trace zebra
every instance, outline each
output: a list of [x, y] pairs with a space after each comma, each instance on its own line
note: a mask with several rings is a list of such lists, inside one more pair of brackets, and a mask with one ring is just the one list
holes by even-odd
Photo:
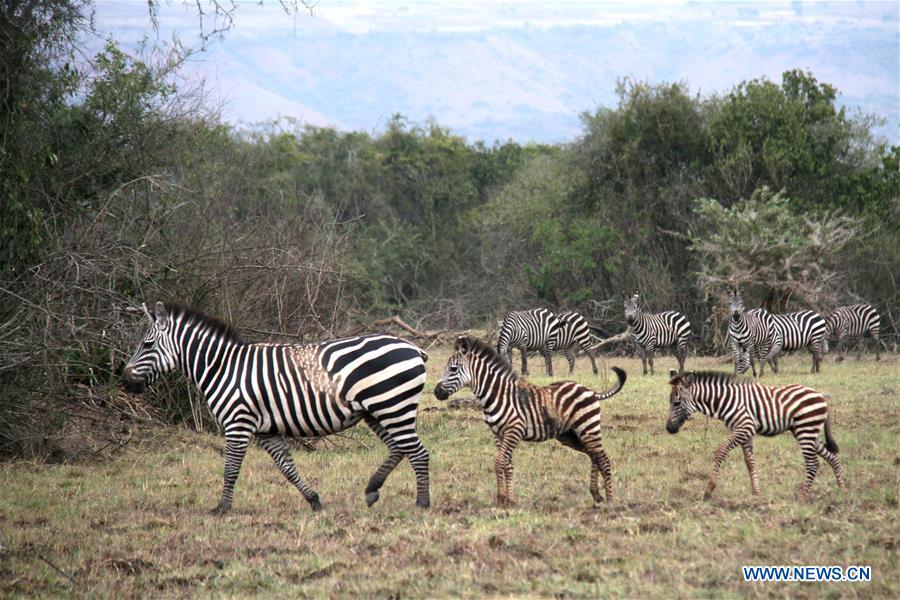
[[[772, 322], [778, 333], [774, 340], [770, 355], [773, 372], [778, 373], [778, 355], [783, 352], [792, 352], [807, 347], [812, 355], [812, 373], [819, 373], [822, 356], [827, 350], [826, 330], [827, 326], [825, 319], [816, 312], [809, 310], [783, 314], [771, 314]], [[755, 313], [764, 309], [755, 309], [747, 312]]]
[[683, 314], [675, 311], [667, 311], [655, 314], [644, 313], [639, 303], [639, 294], [635, 293], [630, 299], [626, 297], [624, 302], [626, 322], [631, 329], [631, 335], [638, 347], [642, 361], [643, 375], [647, 375], [647, 364], [649, 360], [650, 374], [654, 373], [653, 355], [656, 348], [675, 346], [675, 352], [679, 365], [679, 371], [683, 373], [688, 341], [691, 336], [691, 324]]
[[598, 371], [591, 343], [591, 330], [604, 334], [606, 333], [598, 327], [589, 323], [581, 314], [573, 311], [566, 311], [556, 315], [560, 323], [554, 343], [555, 350], [563, 352], [568, 362], [570, 375], [574, 372], [575, 358], [571, 348], [577, 344], [589, 358], [591, 362], [593, 373], [597, 375]]
[[497, 350], [500, 355], [505, 356], [508, 363], [512, 366], [512, 349], [517, 348], [521, 351], [522, 375], [528, 375], [527, 362], [527, 353], [537, 351], [542, 355], [545, 361], [548, 376], [553, 376], [552, 361], [552, 352], [555, 348], [556, 334], [561, 324], [556, 315], [548, 309], [538, 308], [529, 310], [509, 312], [503, 321], [500, 329]]
[[600, 423], [600, 401], [609, 398], [621, 390], [626, 380], [626, 373], [617, 367], [612, 368], [618, 379], [617, 387], [601, 394], [572, 381], [556, 382], [544, 387], [535, 386], [519, 378], [501, 356], [485, 343], [473, 337], [460, 337], [455, 342], [441, 379], [435, 387], [434, 394], [438, 400], [443, 400], [467, 385], [473, 390], [482, 407], [485, 420], [495, 436], [497, 451], [494, 466], [497, 483], [497, 504], [501, 507], [514, 507], [512, 452], [521, 440], [536, 442], [556, 439], [565, 445], [588, 455], [591, 459], [590, 493], [596, 503], [604, 501], [598, 485], [598, 472], [603, 476], [606, 500], [612, 501], [611, 463], [602, 445]]
[[387, 446], [390, 455], [371, 477], [364, 493], [368, 507], [376, 502], [385, 479], [406, 456], [417, 478], [416, 506], [429, 507], [429, 455], [416, 433], [416, 412], [426, 377], [427, 354], [409, 342], [387, 335], [364, 335], [305, 345], [245, 343], [232, 327], [191, 307], [157, 302], [152, 311], [143, 306], [151, 327], [123, 372], [123, 386], [128, 392], [139, 393], [165, 373], [178, 369], [201, 390], [214, 417], [225, 433], [226, 447], [223, 493], [212, 513], [220, 516], [232, 509], [234, 487], [249, 443], [255, 435], [286, 478], [298, 489], [314, 511], [322, 510], [318, 494], [299, 475], [284, 437], [318, 437], [336, 433], [364, 421]]
[[[843, 350], [842, 345], [848, 338], [855, 337], [872, 338], [875, 342], [876, 360], [880, 360], [880, 341], [879, 337], [880, 323], [880, 317], [877, 311], [873, 306], [866, 304], [856, 304], [837, 308], [826, 318], [827, 330], [827, 338], [834, 341], [838, 352], [837, 362], [843, 361]], [[861, 360], [863, 348], [861, 345], [857, 359]]]
[[745, 372], [748, 367], [752, 368], [753, 376], [757, 376], [755, 359], [759, 359], [760, 365], [759, 376], [763, 377], [766, 361], [771, 359], [775, 346], [780, 346], [779, 333], [775, 326], [771, 314], [761, 309], [746, 311], [738, 292], [729, 290], [730, 298], [730, 317], [729, 336], [732, 348], [734, 363], [734, 371], [736, 375]]
[[[697, 412], [722, 420], [731, 432], [727, 440], [716, 449], [713, 469], [704, 497], [708, 499], [716, 487], [721, 467], [731, 449], [741, 446], [750, 478], [753, 495], [760, 495], [760, 490], [753, 453], [753, 435], [773, 436], [788, 431], [792, 433], [800, 446], [806, 467], [806, 477], [799, 494], [801, 502], [808, 497], [819, 466], [819, 455], [833, 468], [839, 488], [843, 489], [845, 485], [837, 445], [831, 433], [826, 399], [821, 393], [802, 385], [765, 386], [750, 380], [740, 379], [728, 374], [712, 372], [693, 372], [681, 375], [672, 370], [670, 374], [670, 410], [665, 429], [671, 434], [677, 433], [684, 422]], [[818, 438], [824, 429], [824, 446]]]

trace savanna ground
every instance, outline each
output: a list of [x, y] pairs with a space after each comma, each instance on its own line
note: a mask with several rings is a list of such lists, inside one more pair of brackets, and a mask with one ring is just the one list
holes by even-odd
[[[768, 383], [804, 382], [829, 394], [834, 427], [849, 488], [840, 493], [830, 469], [823, 462], [809, 504], [798, 505], [793, 498], [805, 471], [798, 447], [790, 435], [755, 441], [763, 495], [753, 499], [740, 451], [731, 453], [712, 501], [701, 500], [714, 450], [726, 435], [723, 424], [696, 416], [674, 437], [664, 431], [668, 407], [667, 375], [675, 359], [658, 356], [656, 376], [641, 376], [637, 359], [608, 359], [630, 373], [624, 391], [604, 403], [605, 445], [614, 462], [614, 503], [594, 509], [587, 487], [588, 459], [556, 443], [524, 444], [514, 453], [517, 509], [494, 509], [493, 440], [476, 408], [449, 408], [431, 395], [450, 349], [433, 347], [418, 430], [431, 453], [432, 509], [414, 509], [414, 478], [406, 462], [390, 477], [376, 506], [366, 509], [362, 488], [385, 454], [384, 448], [363, 426], [311, 453], [294, 452], [301, 474], [318, 489], [326, 510], [315, 515], [260, 448], [250, 450], [238, 482], [234, 512], [222, 519], [207, 514], [221, 491], [223, 439], [182, 430], [164, 431], [103, 464], [50, 465], [19, 461], [0, 465], [0, 596], [160, 596], [208, 595], [432, 597], [463, 596], [713, 596], [898, 597], [898, 548], [900, 365], [895, 355], [836, 363], [829, 355], [820, 375], [810, 375], [808, 354], [787, 359], [779, 376], [765, 376]], [[740, 565], [869, 565], [873, 571], [870, 583], [744, 583]], [[592, 376], [587, 359], [579, 358], [574, 379], [601, 389], [609, 386], [609, 375]], [[692, 358], [687, 368], [730, 368], [707, 359]], [[565, 361], [556, 359], [556, 373], [565, 373]], [[539, 356], [531, 368], [542, 373]]]

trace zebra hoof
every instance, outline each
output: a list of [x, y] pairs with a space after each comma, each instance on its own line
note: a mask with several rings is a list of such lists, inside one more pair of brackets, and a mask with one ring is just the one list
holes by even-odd
[[417, 508], [423, 509], [427, 509], [430, 508], [430, 499], [426, 498], [421, 500], [417, 499], [416, 504]]
[[210, 514], [214, 516], [222, 516], [226, 514], [231, 510], [231, 506], [221, 503], [209, 511], [209, 515]]
[[380, 495], [378, 491], [368, 492], [365, 495], [365, 500], [368, 508], [378, 501]]
[[316, 498], [309, 500], [309, 502], [312, 512], [320, 512], [324, 509], [323, 508], [318, 498]]

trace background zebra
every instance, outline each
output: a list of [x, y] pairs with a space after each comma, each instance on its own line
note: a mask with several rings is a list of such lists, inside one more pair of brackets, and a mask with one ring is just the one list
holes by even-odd
[[[819, 314], [809, 310], [783, 314], [772, 314], [772, 323], [779, 334], [773, 338], [773, 344], [770, 355], [773, 371], [778, 373], [778, 355], [783, 352], [791, 352], [799, 350], [805, 347], [809, 349], [812, 355], [812, 373], [819, 372], [822, 357], [827, 350], [826, 331], [827, 327], [825, 319]], [[753, 309], [754, 313], [763, 309]]]
[[[681, 375], [671, 370], [670, 414], [666, 424], [667, 431], [674, 435], [693, 413], [697, 412], [723, 420], [731, 433], [728, 439], [716, 449], [714, 465], [705, 495], [708, 499], [716, 487], [721, 467], [731, 449], [741, 446], [750, 477], [753, 495], [758, 495], [760, 491], [753, 452], [753, 437], [757, 434], [769, 437], [789, 430], [798, 441], [806, 464], [806, 478], [801, 488], [800, 499], [806, 500], [819, 467], [818, 455], [823, 457], [833, 469], [840, 489], [845, 486], [837, 446], [831, 434], [827, 411], [827, 401], [821, 393], [802, 385], [764, 386], [750, 380], [740, 380], [727, 374], [704, 372]], [[824, 428], [825, 445], [818, 439]]]
[[729, 337], [732, 348], [735, 374], [744, 373], [748, 367], [752, 368], [753, 376], [757, 376], [755, 363], [758, 359], [760, 364], [759, 377], [763, 376], [766, 360], [770, 359], [773, 351], [773, 347], [777, 345], [779, 334], [769, 313], [764, 310], [745, 311], [744, 305], [738, 292], [729, 291], [730, 299], [730, 314]]
[[417, 479], [417, 506], [429, 506], [428, 453], [416, 434], [416, 414], [425, 379], [425, 353], [411, 343], [386, 335], [360, 336], [307, 345], [245, 344], [231, 327], [192, 308], [156, 303], [153, 313], [144, 308], [151, 325], [141, 345], [124, 369], [123, 383], [126, 390], [139, 393], [161, 375], [177, 368], [201, 390], [215, 419], [225, 432], [226, 446], [224, 485], [221, 500], [212, 512], [222, 514], [231, 508], [234, 486], [249, 443], [255, 435], [288, 480], [295, 485], [314, 510], [321, 510], [318, 494], [302, 480], [292, 460], [284, 436], [315, 437], [340, 432], [363, 420], [388, 447], [389, 456], [372, 476], [366, 488], [366, 502], [370, 506], [378, 499], [379, 491], [387, 476], [405, 456], [409, 459]]
[[555, 350], [563, 352], [568, 362], [570, 375], [574, 372], [575, 358], [572, 347], [576, 345], [588, 356], [591, 362], [593, 373], [598, 374], [595, 358], [591, 343], [592, 339], [591, 330], [605, 334], [600, 328], [592, 325], [579, 313], [572, 311], [566, 311], [556, 315], [560, 323], [554, 344]]
[[508, 313], [501, 326], [498, 341], [497, 351], [501, 356], [505, 356], [508, 363], [512, 366], [512, 348], [521, 350], [522, 374], [527, 376], [527, 353], [536, 351], [540, 352], [544, 359], [548, 376], [552, 376], [552, 352], [555, 348], [557, 330], [560, 328], [560, 321], [552, 311], [542, 308], [523, 311], [516, 311]]
[[668, 311], [655, 314], [648, 314], [643, 312], [639, 302], [639, 294], [635, 293], [631, 298], [626, 298], [624, 303], [626, 321], [631, 329], [631, 334], [638, 347], [643, 367], [643, 374], [647, 375], [647, 364], [649, 360], [650, 374], [653, 375], [653, 355], [656, 348], [675, 346], [675, 353], [678, 360], [680, 373], [684, 371], [684, 364], [687, 351], [687, 344], [691, 336], [690, 323], [684, 315], [675, 311]]
[[495, 436], [498, 449], [495, 461], [495, 473], [497, 480], [497, 504], [502, 507], [514, 505], [512, 452], [521, 440], [537, 442], [556, 439], [565, 445], [588, 455], [591, 459], [590, 491], [595, 502], [602, 502], [598, 484], [598, 473], [603, 473], [606, 501], [612, 500], [611, 463], [602, 446], [599, 401], [611, 397], [622, 389], [626, 379], [625, 371], [612, 367], [618, 378], [617, 388], [601, 394], [574, 382], [557, 382], [545, 387], [538, 387], [518, 379], [508, 364], [489, 346], [476, 338], [461, 337], [456, 340], [442, 377], [434, 391], [437, 399], [444, 400], [464, 386], [471, 387], [482, 406], [485, 419]]
[[[880, 341], [879, 337], [880, 325], [880, 317], [877, 311], [873, 306], [866, 304], [856, 304], [837, 308], [826, 318], [827, 332], [827, 338], [834, 342], [838, 352], [837, 361], [843, 360], [843, 346], [849, 338], [857, 337], [865, 339], [870, 338], [874, 340], [875, 346], [876, 360], [880, 360]], [[858, 360], [862, 358], [863, 345], [859, 346]]]

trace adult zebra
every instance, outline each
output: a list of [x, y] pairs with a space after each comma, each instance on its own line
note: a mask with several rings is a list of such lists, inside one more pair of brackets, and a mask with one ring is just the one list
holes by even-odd
[[508, 363], [512, 366], [512, 349], [517, 348], [521, 351], [522, 374], [527, 376], [527, 353], [537, 351], [542, 355], [545, 361], [548, 376], [553, 376], [552, 363], [552, 351], [556, 349], [556, 335], [561, 324], [556, 315], [548, 309], [539, 308], [523, 311], [514, 311], [507, 314], [501, 325], [498, 341], [497, 351], [501, 356], [505, 356]]
[[603, 473], [606, 501], [612, 501], [611, 463], [602, 445], [600, 420], [601, 412], [599, 402], [618, 393], [626, 381], [626, 372], [613, 366], [619, 382], [613, 390], [601, 393], [571, 381], [556, 382], [544, 387], [538, 387], [518, 378], [507, 363], [490, 346], [474, 337], [459, 337], [434, 392], [437, 399], [444, 400], [466, 385], [473, 390], [483, 409], [484, 419], [494, 434], [498, 450], [495, 460], [495, 473], [497, 484], [497, 502], [500, 507], [514, 506], [512, 453], [520, 441], [538, 442], [555, 439], [565, 445], [588, 455], [591, 460], [590, 491], [595, 502], [602, 502], [597, 475]]
[[[770, 359], [774, 373], [778, 373], [778, 357], [779, 353], [796, 351], [805, 347], [809, 349], [812, 355], [812, 373], [819, 372], [822, 357], [827, 350], [826, 330], [827, 326], [825, 319], [816, 312], [809, 310], [804, 310], [791, 313], [781, 314], [771, 314], [772, 324], [777, 331], [770, 354]], [[764, 309], [753, 309], [752, 314]]]
[[[880, 360], [880, 341], [879, 337], [880, 325], [880, 317], [876, 309], [868, 304], [856, 304], [837, 308], [826, 318], [827, 330], [827, 338], [833, 341], [838, 352], [837, 361], [843, 361], [843, 344], [851, 337], [872, 338], [875, 342], [876, 360]], [[863, 347], [861, 345], [857, 359], [861, 360]]]
[[[754, 435], [772, 436], [788, 431], [792, 433], [800, 446], [806, 466], [806, 479], [801, 487], [800, 500], [806, 500], [819, 467], [819, 456], [823, 457], [833, 469], [840, 489], [845, 486], [836, 443], [831, 435], [826, 398], [821, 393], [801, 385], [765, 386], [750, 380], [742, 380], [726, 374], [710, 372], [688, 373], [681, 376], [673, 370], [670, 374], [670, 411], [666, 426], [667, 432], [676, 434], [684, 422], [697, 412], [723, 420], [731, 433], [726, 441], [717, 448], [713, 468], [705, 494], [708, 499], [716, 487], [721, 467], [732, 448], [741, 447], [751, 480], [752, 493], [757, 496], [760, 491], [752, 445]], [[825, 444], [818, 441], [824, 428]]]
[[776, 346], [780, 347], [779, 333], [775, 326], [771, 314], [761, 309], [746, 311], [738, 292], [729, 290], [730, 300], [730, 315], [729, 336], [732, 348], [735, 374], [746, 372], [748, 366], [752, 368], [753, 376], [757, 376], [755, 361], [759, 359], [760, 365], [759, 376], [763, 377], [766, 361], [771, 359]]
[[631, 327], [631, 334], [638, 347], [643, 367], [643, 374], [647, 375], [647, 364], [649, 360], [650, 374], [654, 374], [653, 355], [656, 348], [675, 346], [675, 353], [678, 360], [680, 373], [684, 371], [684, 364], [687, 351], [687, 344], [691, 336], [691, 325], [687, 318], [681, 313], [674, 311], [667, 311], [655, 314], [644, 313], [639, 302], [639, 295], [637, 291], [630, 299], [626, 297], [624, 302], [626, 323]]
[[562, 351], [566, 357], [569, 367], [570, 376], [574, 371], [575, 359], [572, 347], [577, 345], [589, 358], [591, 362], [593, 373], [598, 374], [594, 353], [591, 342], [592, 338], [591, 330], [605, 335], [604, 331], [598, 327], [589, 323], [582, 314], [572, 311], [566, 311], [556, 315], [560, 324], [557, 330], [554, 346], [557, 351]]
[[416, 434], [416, 414], [425, 379], [425, 353], [409, 342], [387, 335], [359, 336], [306, 345], [244, 343], [232, 327], [193, 308], [157, 302], [152, 312], [143, 306], [151, 326], [139, 348], [124, 369], [123, 384], [127, 391], [139, 393], [164, 373], [177, 369], [199, 388], [226, 437], [226, 451], [223, 493], [212, 513], [221, 515], [231, 509], [235, 484], [249, 443], [255, 435], [287, 479], [296, 486], [315, 512], [321, 509], [318, 494], [299, 476], [283, 436], [318, 437], [342, 431], [363, 420], [388, 447], [389, 456], [371, 477], [364, 493], [369, 507], [376, 501], [385, 479], [404, 457], [408, 458], [415, 473], [417, 484], [416, 505], [429, 507], [429, 455]]

